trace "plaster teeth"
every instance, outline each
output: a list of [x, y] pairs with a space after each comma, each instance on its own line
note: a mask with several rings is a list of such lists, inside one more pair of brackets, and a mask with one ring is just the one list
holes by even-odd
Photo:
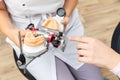
[[36, 46], [40, 45], [44, 43], [44, 36], [36, 34], [35, 32], [28, 32], [25, 37], [24, 41], [26, 45], [31, 46]]

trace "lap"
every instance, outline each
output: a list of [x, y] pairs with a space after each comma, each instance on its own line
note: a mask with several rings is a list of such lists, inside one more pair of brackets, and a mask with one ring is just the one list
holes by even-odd
[[70, 70], [73, 74], [76, 79], [74, 80], [103, 80], [103, 77], [102, 76], [99, 68], [95, 66], [89, 64], [85, 64], [77, 70], [73, 69], [72, 67], [68, 66]]
[[72, 74], [65, 63], [63, 61], [56, 57], [55, 59], [56, 61], [56, 67], [57, 73], [56, 71], [57, 75], [57, 80], [74, 80], [74, 78]]
[[[56, 57], [55, 56], [56, 70], [57, 80], [74, 80], [74, 76], [75, 78], [75, 80], [97, 80], [95, 79], [99, 80], [103, 80], [103, 79], [100, 72], [99, 68], [92, 65], [86, 64], [81, 67], [77, 70], [76, 70], [71, 67], [66, 65], [63, 61]], [[27, 73], [27, 78], [29, 78], [29, 80], [31, 80], [32, 77], [32, 80], [34, 80], [32, 76], [31, 78], [32, 75], [28, 75]], [[13, 56], [18, 57], [16, 55]]]

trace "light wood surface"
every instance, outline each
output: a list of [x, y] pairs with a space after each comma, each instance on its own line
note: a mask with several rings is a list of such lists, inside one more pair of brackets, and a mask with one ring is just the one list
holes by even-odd
[[[79, 0], [79, 2], [77, 6], [79, 10], [81, 21], [82, 21], [85, 28], [85, 35], [88, 36], [94, 37], [101, 40], [109, 46], [110, 46], [112, 34], [117, 24], [120, 20], [120, 0]], [[0, 35], [0, 80], [27, 80], [19, 71], [16, 66], [13, 58], [12, 49], [8, 44], [4, 42], [5, 37], [1, 32]], [[118, 80], [117, 77], [107, 70], [102, 68], [101, 67], [101, 71], [103, 75], [111, 80]]]

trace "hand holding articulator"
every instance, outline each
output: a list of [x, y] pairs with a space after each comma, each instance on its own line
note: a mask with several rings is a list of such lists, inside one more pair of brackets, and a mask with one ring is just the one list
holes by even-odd
[[61, 22], [66, 14], [65, 9], [63, 8], [59, 8], [57, 11], [57, 15], [54, 17], [48, 18], [42, 25], [39, 29], [36, 29], [34, 26], [34, 24], [30, 24], [26, 29], [32, 30], [31, 31], [27, 33], [24, 39], [24, 45], [22, 46], [20, 35], [20, 31], [19, 34], [20, 49], [21, 53], [19, 59], [17, 62], [17, 63], [19, 67], [19, 68], [24, 69], [24, 74], [26, 69], [26, 68], [28, 64], [32, 62], [35, 58], [40, 56], [48, 51], [49, 47], [49, 44], [53, 44], [51, 45], [55, 48], [57, 48], [63, 51], [64, 52], [67, 42], [67, 39], [64, 33], [64, 26]]

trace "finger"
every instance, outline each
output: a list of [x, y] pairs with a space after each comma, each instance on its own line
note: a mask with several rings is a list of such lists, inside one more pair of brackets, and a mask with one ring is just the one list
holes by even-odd
[[20, 33], [21, 31], [21, 36], [25, 36], [26, 33], [31, 31], [29, 30], [22, 30], [21, 28]]
[[86, 49], [84, 50], [88, 49], [88, 44], [84, 43], [80, 43], [77, 45], [77, 49], [84, 49], [82, 50]]
[[91, 39], [91, 38], [83, 36], [78, 37], [72, 36], [74, 37], [70, 37], [71, 42], [72, 41], [75, 41], [84, 43], [88, 43]]
[[80, 62], [89, 63], [87, 57], [82, 57], [78, 56], [78, 59]]
[[64, 19], [62, 21], [63, 24], [66, 25], [69, 23], [69, 17], [64, 17]]
[[24, 39], [22, 39], [22, 44], [24, 44]]
[[78, 55], [81, 56], [82, 55], [83, 56], [87, 56], [88, 54], [89, 53], [85, 50], [78, 50]]
[[21, 37], [22, 42], [24, 39], [24, 37]]

